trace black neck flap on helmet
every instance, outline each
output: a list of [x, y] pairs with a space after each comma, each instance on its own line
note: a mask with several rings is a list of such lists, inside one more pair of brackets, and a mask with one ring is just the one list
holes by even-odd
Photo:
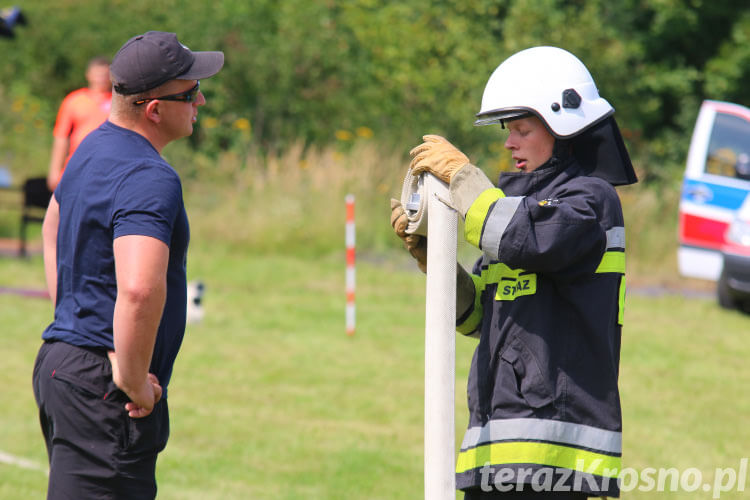
[[598, 177], [615, 186], [635, 184], [638, 180], [614, 116], [610, 116], [568, 140], [572, 146], [573, 155], [583, 168], [587, 175]]

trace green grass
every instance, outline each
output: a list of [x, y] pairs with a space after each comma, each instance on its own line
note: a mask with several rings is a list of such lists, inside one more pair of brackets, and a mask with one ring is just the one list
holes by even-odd
[[[357, 333], [351, 338], [344, 334], [344, 284], [343, 253], [306, 257], [250, 253], [202, 241], [195, 243], [189, 262], [189, 277], [203, 279], [207, 286], [204, 323], [189, 326], [170, 387], [171, 438], [158, 463], [159, 499], [420, 499], [423, 489], [423, 336], [424, 278], [400, 251], [359, 259]], [[750, 410], [747, 388], [750, 384], [749, 317], [719, 309], [713, 300], [631, 294], [628, 300], [621, 364], [621, 387], [624, 416], [624, 467], [698, 468], [710, 482], [715, 468], [735, 467], [750, 449], [750, 429], [745, 423]], [[52, 317], [49, 302], [0, 294], [3, 325], [0, 346], [4, 361], [0, 376], [0, 450], [44, 465], [46, 458], [31, 389], [31, 371], [41, 332]], [[44, 499], [45, 474], [0, 463], [0, 499]], [[40, 257], [28, 260], [0, 259], [1, 285], [44, 287]], [[467, 419], [464, 388], [474, 340], [457, 339], [456, 426], [459, 441]], [[637, 490], [623, 494], [625, 498], [684, 498], [687, 493], [644, 493]], [[736, 489], [720, 498], [742, 498]], [[711, 498], [701, 490], [689, 498]]]

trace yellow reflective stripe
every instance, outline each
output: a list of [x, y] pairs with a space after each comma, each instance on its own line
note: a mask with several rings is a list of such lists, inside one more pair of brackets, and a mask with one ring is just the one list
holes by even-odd
[[516, 279], [520, 273], [525, 271], [522, 269], [512, 269], [505, 264], [500, 262], [491, 264], [481, 272], [483, 282], [482, 289], [484, 289], [487, 285], [499, 283], [504, 278], [509, 278]]
[[484, 283], [484, 289], [488, 285], [498, 283], [504, 276], [508, 276], [512, 275], [513, 270], [506, 265], [502, 263], [496, 263], [494, 264], [490, 264], [487, 268], [482, 270], [482, 276]]
[[474, 332], [478, 327], [481, 322], [482, 317], [483, 313], [481, 305], [479, 309], [475, 308], [473, 312], [470, 315], [462, 324], [457, 326], [456, 329], [458, 332], [464, 335], [468, 335]]
[[536, 293], [537, 275], [533, 273], [518, 275], [523, 270], [518, 270], [515, 278], [504, 279], [498, 283], [497, 291], [495, 296], [495, 300], [502, 301], [511, 301], [520, 296], [532, 295]]
[[482, 278], [473, 274], [469, 275], [474, 283], [475, 291], [475, 298], [472, 312], [466, 320], [462, 324], [457, 326], [456, 330], [463, 335], [468, 335], [475, 331], [481, 322], [483, 314], [483, 308], [481, 302], [481, 292], [484, 288], [484, 282]]
[[607, 272], [625, 273], [625, 253], [617, 251], [606, 251], [595, 273], [609, 273]]
[[465, 238], [467, 242], [479, 248], [482, 230], [484, 223], [491, 205], [501, 198], [505, 197], [503, 191], [497, 188], [493, 188], [483, 191], [472, 204], [467, 212], [465, 220]]
[[481, 278], [475, 281], [478, 296], [488, 285], [497, 284], [498, 286], [494, 300], [503, 301], [510, 301], [520, 296], [531, 295], [536, 294], [537, 282], [537, 274], [533, 273], [529, 273], [523, 269], [512, 269], [503, 263], [494, 263], [481, 270]]
[[624, 319], [624, 311], [626, 287], [625, 278], [625, 253], [618, 251], [606, 251], [595, 273], [618, 273], [622, 274], [619, 290], [618, 305], [618, 324], [622, 326]]
[[625, 299], [626, 291], [626, 279], [624, 274], [621, 278], [619, 293], [619, 303], [618, 308], [619, 306], [618, 317], [618, 324], [622, 326], [624, 318]]
[[601, 476], [618, 477], [621, 466], [621, 458], [580, 449], [554, 444], [534, 442], [501, 442], [481, 446], [460, 452], [457, 459], [456, 473], [462, 473], [485, 465], [534, 464], [570, 469]]

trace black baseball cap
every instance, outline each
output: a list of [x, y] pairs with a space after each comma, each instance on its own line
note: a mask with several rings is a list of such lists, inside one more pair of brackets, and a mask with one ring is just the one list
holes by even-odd
[[175, 33], [150, 31], [144, 34], [133, 37], [122, 46], [115, 56], [110, 66], [110, 70], [115, 91], [125, 95], [137, 94], [154, 88], [173, 79], [198, 80], [213, 76], [222, 68], [224, 61], [224, 53], [219, 51], [211, 51], [193, 52], [179, 42]]

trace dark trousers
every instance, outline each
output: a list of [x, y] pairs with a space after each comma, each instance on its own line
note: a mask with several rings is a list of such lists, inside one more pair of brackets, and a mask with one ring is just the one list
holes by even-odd
[[155, 467], [158, 453], [165, 447], [169, 433], [169, 419], [166, 399], [159, 401], [150, 415], [141, 419], [130, 418], [124, 408], [128, 398], [112, 381], [111, 365], [105, 350], [78, 347], [62, 342], [45, 342], [40, 348], [34, 368], [33, 379], [34, 393], [39, 410], [40, 423], [47, 447], [50, 465], [47, 500], [114, 499], [153, 499], [156, 495]]
[[495, 499], [500, 500], [585, 500], [589, 497], [585, 494], [577, 492], [536, 492], [529, 488], [525, 488], [521, 491], [514, 490], [506, 492], [499, 491], [493, 488], [491, 492], [485, 492], [478, 488], [476, 489], [470, 489], [465, 491], [464, 500], [491, 500]]

